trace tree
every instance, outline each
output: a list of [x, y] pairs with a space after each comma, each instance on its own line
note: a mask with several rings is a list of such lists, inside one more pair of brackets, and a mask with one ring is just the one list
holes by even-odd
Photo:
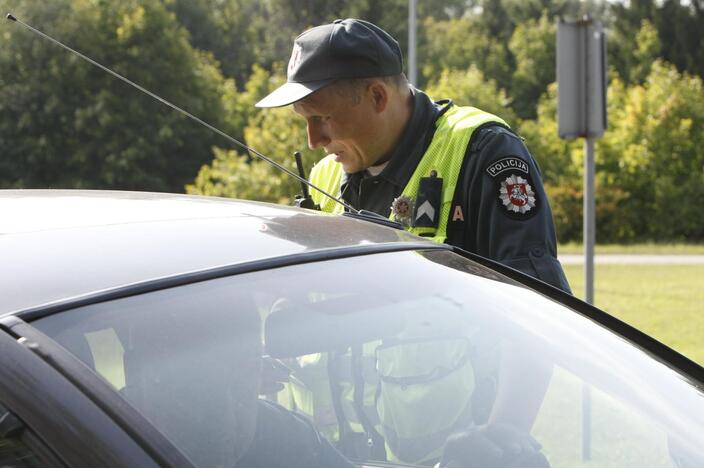
[[651, 72], [651, 67], [660, 55], [661, 47], [657, 31], [653, 25], [647, 20], [643, 20], [641, 27], [636, 36], [636, 48], [633, 53], [634, 61], [633, 65], [629, 68], [629, 82], [636, 83], [643, 83]]
[[[596, 146], [597, 189], [596, 193], [597, 241], [602, 242], [631, 242], [641, 240], [699, 241], [704, 238], [704, 222], [699, 214], [699, 201], [704, 196], [704, 85], [699, 77], [679, 73], [673, 65], [655, 61], [644, 83], [628, 86], [613, 72], [608, 99], [609, 127]], [[582, 141], [562, 141], [557, 135], [555, 88], [554, 84], [541, 100], [536, 121], [523, 121], [521, 130], [541, 167], [554, 214], [558, 236], [561, 241], [581, 239], [582, 174], [583, 160]]]
[[[280, 0], [270, 0], [263, 2], [256, 0], [228, 0], [214, 2], [210, 0], [163, 0], [170, 11], [174, 12], [179, 22], [187, 28], [191, 35], [191, 42], [194, 47], [212, 52], [221, 65], [224, 74], [235, 79], [240, 86], [247, 81], [250, 68], [256, 64], [271, 70], [274, 63], [287, 60], [293, 39], [306, 29], [341, 18], [355, 17], [370, 21], [383, 27], [398, 40], [403, 50], [407, 50], [407, 40], [408, 0], [359, 0], [355, 1], [331, 0], [308, 0], [302, 1]], [[465, 0], [421, 1], [418, 7], [418, 17], [446, 18], [463, 15], [467, 7]]]
[[587, 14], [596, 17], [602, 16], [606, 7], [604, 2], [600, 0], [500, 0], [512, 25], [516, 27], [531, 21], [536, 21], [545, 16], [554, 22], [558, 17], [569, 18], [580, 18]]
[[[202, 166], [194, 182], [186, 188], [188, 193], [249, 199], [290, 204], [296, 194], [300, 193], [300, 183], [294, 178], [275, 168], [268, 163], [239, 151], [215, 149], [215, 157], [211, 163]], [[293, 155], [294, 151], [301, 151], [307, 175], [314, 163], [323, 156], [322, 150], [314, 151], [307, 149], [307, 136], [305, 122], [289, 108], [258, 110], [252, 114], [244, 133], [247, 144], [291, 170], [297, 173]], [[248, 98], [252, 104], [284, 82], [283, 72], [279, 72], [272, 75], [258, 67], [246, 87], [251, 93]]]
[[[202, 163], [210, 159], [210, 147], [220, 139], [214, 134], [105, 73], [13, 24], [4, 23], [5, 46], [0, 51], [0, 66], [3, 70], [0, 83], [0, 185], [7, 187], [111, 188], [180, 191]], [[216, 125], [223, 123], [222, 97], [228, 85], [209, 56], [193, 50], [188, 42], [188, 36], [158, 0], [107, 2], [57, 0], [53, 2], [24, 0], [14, 9], [18, 16], [180, 106]]]
[[[658, 43], [657, 56], [676, 66], [680, 72], [684, 71], [704, 77], [704, 36], [701, 32], [704, 27], [704, 2], [697, 0], [685, 2], [678, 0], [632, 0], [628, 2], [612, 2], [605, 18], [609, 28], [609, 62], [617, 69], [620, 76], [628, 85], [632, 80], [630, 69], [641, 64], [638, 54], [644, 53], [639, 41], [645, 38], [638, 32], [645, 33], [643, 30], [644, 20], [656, 28], [658, 41], [648, 38], [650, 44]], [[635, 72], [636, 77], [643, 78], [643, 73]]]
[[476, 107], [495, 114], [501, 117], [511, 125], [517, 125], [517, 118], [511, 109], [507, 107], [508, 100], [504, 91], [500, 89], [494, 80], [487, 79], [477, 67], [471, 66], [466, 70], [444, 70], [436, 81], [431, 82], [427, 89], [428, 94], [435, 99], [450, 98], [457, 104]]
[[629, 6], [619, 2], [613, 4], [606, 19], [608, 29], [607, 33], [608, 61], [610, 66], [614, 67], [620, 77], [628, 85], [631, 81], [631, 70], [634, 66], [636, 61], [634, 51], [638, 49], [637, 35], [643, 27], [643, 21], [649, 21], [653, 18], [656, 7], [653, 0], [634, 0]]
[[423, 33], [422, 40], [419, 45], [419, 63], [423, 65], [420, 71], [425, 82], [437, 80], [443, 70], [465, 70], [472, 66], [476, 67], [487, 77], [497, 82], [499, 87], [507, 89], [510, 84], [512, 59], [510, 58], [508, 49], [498, 40], [482, 32], [479, 18], [463, 18], [444, 20], [437, 20], [433, 18], [426, 18], [423, 24]]
[[699, 214], [699, 201], [704, 195], [704, 89], [701, 78], [679, 73], [673, 65], [658, 60], [653, 66], [644, 84], [625, 87], [616, 82], [611, 92], [615, 95], [610, 104], [611, 126], [599, 146], [602, 162], [598, 169], [605, 173], [608, 181], [621, 187], [628, 196], [619, 204], [621, 212], [628, 215], [633, 238], [641, 239], [698, 240], [704, 239], [704, 225]]
[[189, 31], [191, 45], [200, 50], [211, 52], [218, 61], [224, 75], [235, 79], [236, 83], [241, 84], [245, 83], [254, 64], [270, 66], [277, 58], [273, 57], [272, 42], [268, 41], [262, 42], [261, 37], [273, 37], [260, 35], [258, 30], [266, 24], [261, 21], [266, 10], [265, 3], [253, 0], [232, 0], [224, 1], [198, 0], [164, 0], [166, 7], [175, 14], [178, 22]]
[[555, 81], [556, 45], [555, 46], [556, 29], [553, 21], [544, 13], [538, 20], [532, 19], [518, 25], [512, 34], [509, 44], [509, 49], [514, 56], [516, 65], [513, 73], [511, 87], [514, 100], [513, 107], [521, 118], [535, 118], [537, 110], [537, 104], [540, 97], [546, 90], [547, 86]]
[[657, 29], [661, 44], [663, 45], [662, 58], [670, 63], [674, 64], [680, 71], [686, 71], [704, 78], [704, 36], [702, 32], [704, 28], [704, 2], [700, 0], [692, 0], [686, 3], [679, 0], [664, 0], [656, 15], [652, 20]]

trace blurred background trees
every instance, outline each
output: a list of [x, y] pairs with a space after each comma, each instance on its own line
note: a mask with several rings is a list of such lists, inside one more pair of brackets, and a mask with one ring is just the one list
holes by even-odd
[[[174, 112], [169, 112], [159, 103], [53, 45], [6, 21], [1, 30], [3, 44], [0, 53], [0, 184], [5, 188], [54, 187], [180, 190], [212, 156], [211, 147], [217, 142], [216, 136]], [[227, 127], [223, 99], [228, 84], [211, 53], [193, 48], [187, 32], [158, 0], [133, 0], [118, 2], [58, 0], [50, 2], [27, 0], [14, 9], [19, 17], [55, 36], [122, 74], [209, 121]]]
[[[597, 145], [597, 241], [606, 242], [704, 240], [704, 218], [699, 213], [704, 194], [704, 0], [638, 0], [605, 2], [600, 0], [418, 0], [419, 86], [436, 99], [450, 97], [458, 104], [473, 105], [501, 115], [524, 137], [540, 165], [553, 208], [560, 241], [581, 238], [582, 144], [557, 138], [555, 68], [555, 23], [560, 17], [573, 18], [589, 13], [607, 25], [609, 76], [609, 129]], [[288, 109], [258, 111], [253, 104], [282, 81], [293, 38], [307, 28], [339, 18], [358, 17], [375, 22], [391, 33], [407, 48], [407, 0], [127, 0], [119, 2], [104, 0], [0, 0], [3, 9], [132, 79], [293, 169], [292, 151], [302, 150], [308, 170], [323, 154], [306, 149], [305, 123]], [[200, 126], [10, 22], [0, 23], [0, 188], [101, 188], [175, 191], [288, 202], [298, 190], [298, 183]]]

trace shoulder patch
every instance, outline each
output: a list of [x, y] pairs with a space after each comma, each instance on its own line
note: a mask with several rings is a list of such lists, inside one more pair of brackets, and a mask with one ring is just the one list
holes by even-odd
[[532, 215], [531, 211], [535, 212], [537, 202], [536, 195], [527, 179], [515, 174], [510, 174], [505, 180], [500, 181], [499, 192], [499, 198], [502, 205], [510, 214], [519, 215]]
[[529, 166], [526, 161], [516, 156], [508, 156], [494, 162], [485, 169], [486, 173], [494, 180], [498, 206], [500, 211], [514, 219], [527, 219], [533, 216], [539, 209], [539, 201], [533, 188]]
[[490, 164], [485, 171], [492, 177], [496, 177], [500, 174], [508, 171], [521, 172], [527, 175], [529, 172], [528, 164], [520, 158], [514, 157], [507, 157]]

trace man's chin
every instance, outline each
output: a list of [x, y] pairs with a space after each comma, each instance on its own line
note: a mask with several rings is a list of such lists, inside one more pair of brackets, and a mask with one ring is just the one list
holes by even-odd
[[362, 171], [364, 169], [358, 166], [360, 165], [344, 161], [338, 161], [338, 162], [342, 167], [343, 171], [346, 173], [351, 174]]
[[334, 153], [334, 160], [341, 165], [344, 172], [349, 173], [353, 173], [361, 170], [355, 167], [354, 161], [350, 161], [346, 158], [344, 153]]

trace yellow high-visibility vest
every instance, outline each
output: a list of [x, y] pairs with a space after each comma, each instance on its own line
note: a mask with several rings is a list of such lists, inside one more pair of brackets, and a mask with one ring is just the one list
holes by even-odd
[[[446, 241], [447, 224], [456, 187], [468, 145], [474, 131], [483, 124], [494, 121], [508, 127], [505, 121], [496, 116], [473, 107], [464, 107], [452, 106], [436, 121], [436, 128], [432, 141], [401, 194], [415, 201], [417, 195], [421, 178], [430, 176], [431, 171], [435, 171], [438, 177], [443, 179], [442, 198], [437, 228], [423, 227], [408, 227], [409, 232], [428, 237], [441, 244]], [[342, 173], [342, 166], [334, 161], [334, 155], [328, 155], [313, 167], [310, 176], [310, 182], [331, 194], [339, 196]], [[342, 213], [343, 207], [317, 190], [311, 188], [311, 196], [315, 203], [319, 204], [322, 211], [333, 213]]]

